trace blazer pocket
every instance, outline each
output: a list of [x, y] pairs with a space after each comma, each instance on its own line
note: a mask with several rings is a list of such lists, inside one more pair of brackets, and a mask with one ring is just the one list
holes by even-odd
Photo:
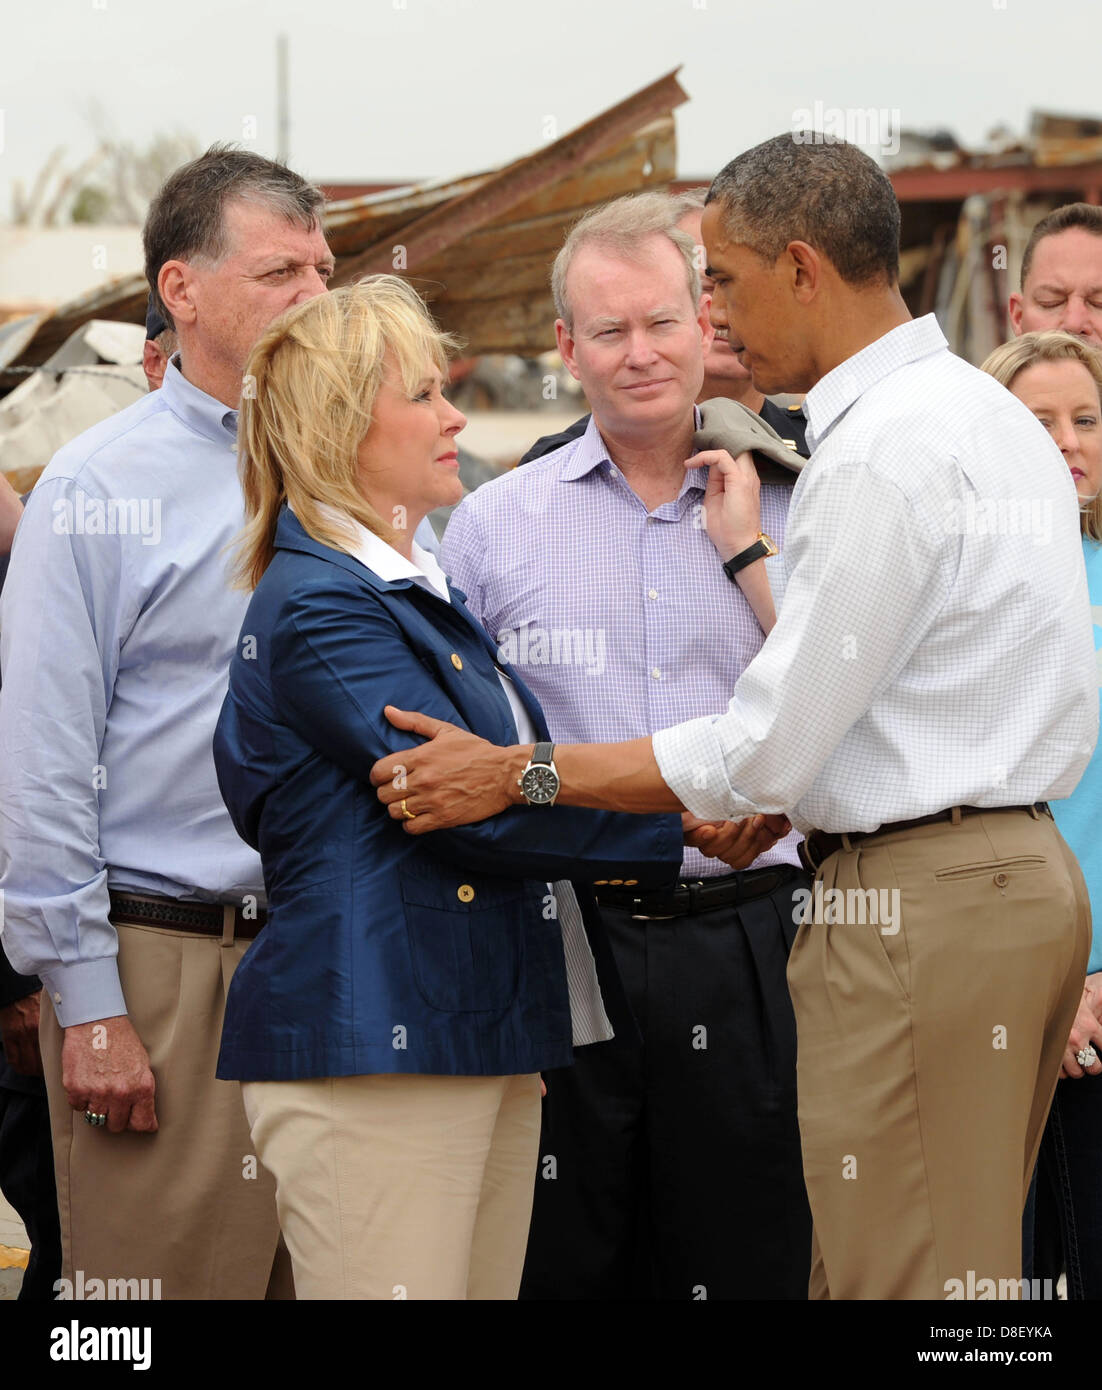
[[414, 979], [421, 995], [432, 1008], [448, 1012], [493, 1011], [508, 1008], [516, 999], [523, 957], [523, 927], [528, 904], [523, 882], [507, 883], [442, 870], [431, 874], [403, 865], [398, 870]]

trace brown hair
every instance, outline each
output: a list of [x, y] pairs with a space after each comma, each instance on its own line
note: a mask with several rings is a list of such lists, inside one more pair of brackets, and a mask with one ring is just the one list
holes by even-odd
[[1102, 238], [1102, 207], [1080, 202], [1061, 206], [1046, 215], [1034, 226], [1024, 250], [1021, 265], [1020, 288], [1024, 289], [1037, 246], [1041, 240], [1074, 228], [1079, 228]]
[[153, 304], [170, 328], [176, 327], [160, 296], [157, 283], [161, 269], [168, 261], [203, 259], [216, 264], [226, 253], [225, 208], [228, 202], [239, 200], [260, 202], [290, 221], [311, 230], [318, 222], [324, 199], [322, 191], [282, 164], [224, 144], [215, 144], [200, 156], [172, 172], [149, 206], [143, 232], [145, 271]]

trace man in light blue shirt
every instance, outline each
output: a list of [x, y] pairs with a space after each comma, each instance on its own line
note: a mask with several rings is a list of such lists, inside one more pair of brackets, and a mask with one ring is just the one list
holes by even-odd
[[161, 1298], [259, 1298], [265, 1296], [279, 1237], [271, 1183], [256, 1167], [237, 1087], [213, 1080], [224, 998], [234, 966], [264, 919], [260, 860], [236, 835], [218, 792], [210, 746], [247, 597], [227, 587], [227, 548], [244, 521], [235, 457], [236, 413], [247, 354], [264, 329], [283, 309], [323, 292], [334, 265], [319, 222], [322, 193], [288, 170], [254, 155], [215, 147], [171, 176], [151, 206], [143, 237], [153, 301], [178, 334], [181, 353], [167, 368], [162, 389], [80, 436], [56, 455], [30, 498], [16, 540], [0, 616], [4, 684], [0, 705], [0, 880], [5, 908], [4, 946], [17, 969], [40, 974], [54, 1009], [44, 1011], [42, 1042], [53, 1128], [64, 1251], [61, 1296], [97, 1296], [96, 1280], [159, 1278]]

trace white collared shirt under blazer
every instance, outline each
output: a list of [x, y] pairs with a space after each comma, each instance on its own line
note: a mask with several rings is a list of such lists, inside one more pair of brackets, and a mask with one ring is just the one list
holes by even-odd
[[1075, 489], [1067, 466], [1044, 427], [1009, 391], [953, 354], [931, 315], [892, 330], [821, 378], [805, 399], [812, 456], [796, 484], [782, 556], [787, 581], [776, 626], [734, 689], [727, 711], [655, 734], [652, 744], [663, 778], [693, 814], [704, 818], [739, 817], [757, 810], [787, 812], [800, 830], [863, 831], [959, 805], [999, 807], [1068, 797], [1092, 754], [1098, 731], [1097, 675]]

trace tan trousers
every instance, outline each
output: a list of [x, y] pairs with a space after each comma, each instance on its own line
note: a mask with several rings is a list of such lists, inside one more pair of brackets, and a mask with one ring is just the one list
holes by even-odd
[[242, 1089], [257, 1154], [275, 1176], [280, 1223], [292, 1258], [297, 1299], [516, 1299], [519, 1288], [531, 1214], [540, 1129], [539, 1076], [486, 1077], [379, 1074], [314, 1080], [245, 1083]]
[[[1024, 1201], [1084, 978], [1090, 939], [1090, 902], [1077, 863], [1049, 817], [1011, 811], [971, 816], [853, 843], [824, 861], [789, 960], [788, 977], [797, 1021], [799, 1118], [805, 1175], [814, 1224], [810, 1298], [945, 1299], [961, 1281], [993, 1279], [1000, 1296], [1016, 1298], [1021, 1274], [1021, 1224]], [[870, 922], [868, 889], [877, 889], [877, 921]]]
[[118, 968], [130, 1018], [149, 1055], [156, 1087], [155, 1104], [159, 1127], [153, 1135], [91, 1127], [70, 1107], [61, 1084], [62, 1033], [51, 1007], [42, 1009], [41, 1044], [49, 1100], [63, 1250], [63, 1277], [87, 1288], [89, 1279], [159, 1279], [161, 1299], [258, 1299], [294, 1296], [286, 1252], [281, 1250], [273, 1182], [254, 1156], [238, 1083], [214, 1079], [226, 994], [233, 971], [248, 945], [160, 928], [119, 924]]

